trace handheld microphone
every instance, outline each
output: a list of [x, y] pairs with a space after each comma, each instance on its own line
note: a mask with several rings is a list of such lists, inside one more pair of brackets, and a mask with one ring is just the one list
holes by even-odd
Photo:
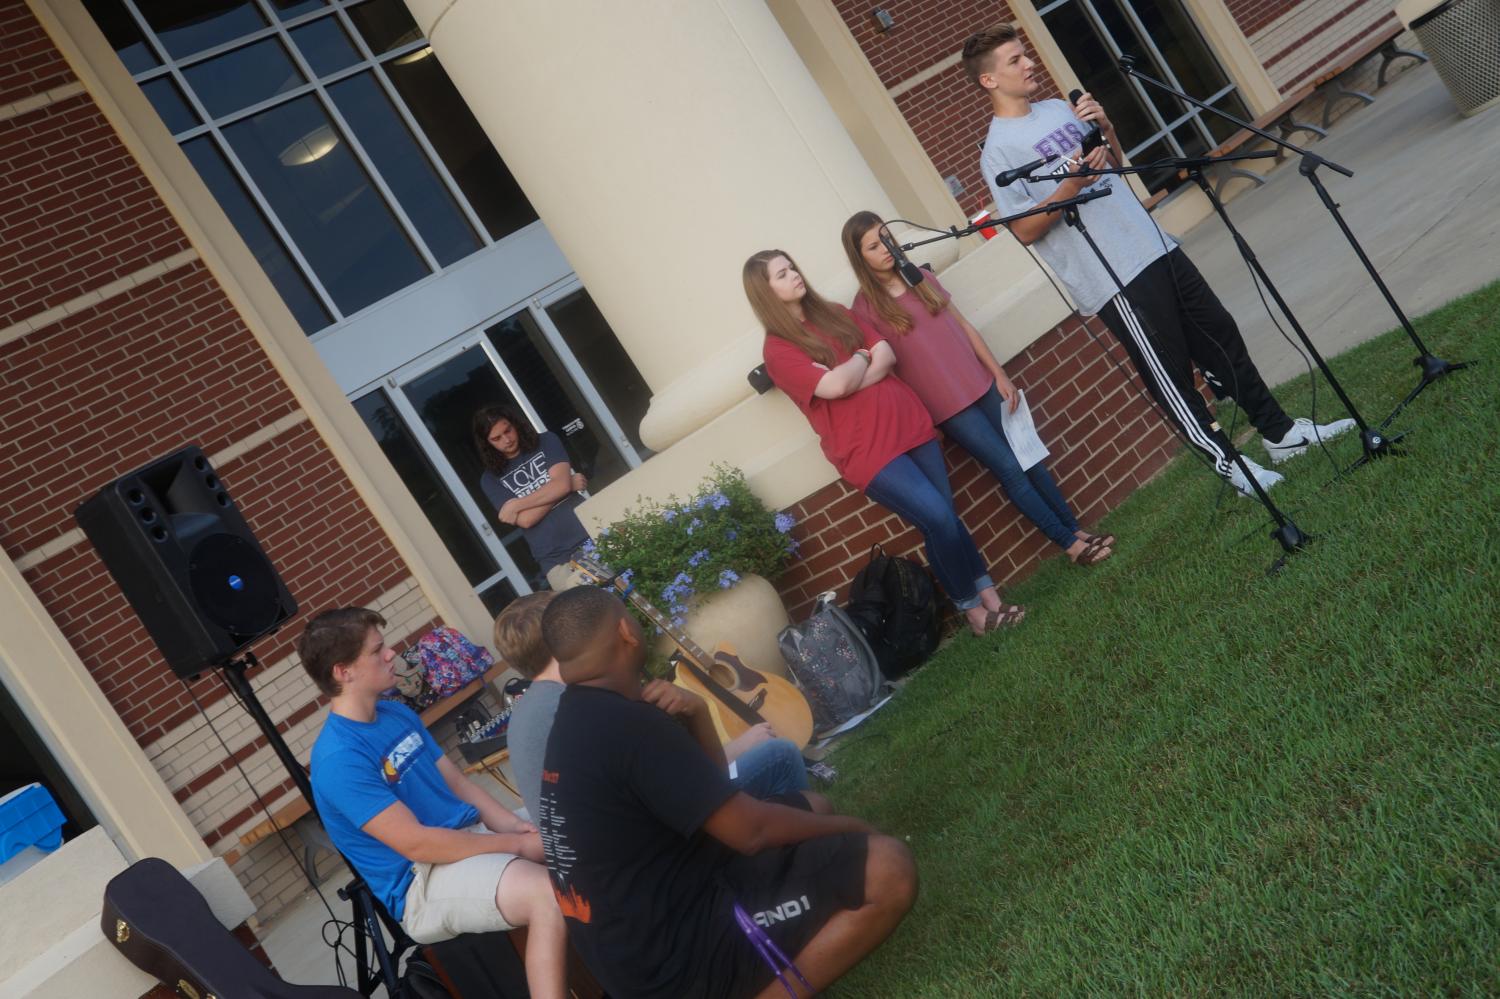
[[[1080, 158], [1087, 155], [1100, 145], [1103, 139], [1101, 130], [1097, 123], [1089, 122], [1085, 130], [1081, 145]], [[1076, 109], [1079, 101], [1083, 95], [1083, 90], [1075, 89], [1069, 93], [1068, 98], [1071, 105]]]
[[911, 262], [904, 254], [899, 246], [890, 235], [887, 228], [883, 227], [880, 230], [880, 239], [882, 243], [891, 254], [901, 278], [908, 287], [915, 287], [925, 279], [921, 267]]
[[1017, 168], [1003, 171], [996, 175], [995, 182], [997, 187], [1006, 187], [1018, 180], [1026, 178], [1034, 171], [1046, 165], [1057, 157], [1050, 157], [1036, 160]]

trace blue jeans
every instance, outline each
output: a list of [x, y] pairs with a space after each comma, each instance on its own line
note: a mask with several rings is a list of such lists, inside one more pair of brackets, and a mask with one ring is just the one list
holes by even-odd
[[1004, 493], [1026, 518], [1032, 521], [1052, 542], [1065, 549], [1074, 544], [1079, 524], [1057, 485], [1043, 464], [1039, 462], [1026, 471], [1021, 468], [1002, 430], [1002, 413], [1006, 404], [993, 384], [983, 397], [939, 425], [943, 433], [968, 452], [998, 480]]
[[923, 535], [929, 563], [944, 591], [960, 610], [969, 610], [981, 604], [979, 592], [994, 585], [970, 534], [956, 513], [941, 450], [936, 441], [930, 441], [895, 458], [880, 470], [864, 491], [869, 498], [886, 507], [917, 528]]
[[775, 795], [802, 791], [808, 789], [809, 783], [805, 765], [800, 749], [788, 739], [774, 738], [755, 746], [744, 753], [735, 762], [737, 775], [730, 783], [736, 789], [756, 799], [764, 800]]

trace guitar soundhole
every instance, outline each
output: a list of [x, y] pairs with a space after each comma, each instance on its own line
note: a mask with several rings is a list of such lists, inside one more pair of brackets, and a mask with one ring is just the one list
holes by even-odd
[[716, 659], [711, 665], [709, 672], [711, 679], [718, 684], [728, 690], [735, 690], [740, 689], [739, 678], [735, 670], [721, 660]]

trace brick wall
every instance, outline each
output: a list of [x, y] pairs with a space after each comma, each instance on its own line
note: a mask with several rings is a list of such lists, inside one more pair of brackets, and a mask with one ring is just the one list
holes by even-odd
[[[302, 619], [328, 606], [360, 604], [382, 608], [398, 645], [434, 624], [435, 613], [406, 566], [273, 366], [114, 132], [20, 0], [0, 0], [0, 286], [0, 491], [0, 542], [215, 854], [234, 851], [244, 830], [259, 822], [251, 790], [232, 763], [238, 761], [271, 806], [284, 801], [291, 783], [247, 715], [211, 674], [193, 688], [230, 750], [229, 757], [157, 650], [72, 518], [72, 510], [108, 481], [185, 443], [201, 444], [304, 612], [289, 628], [252, 646], [265, 666], [251, 674], [259, 695], [284, 735], [304, 759], [327, 708], [291, 651]], [[264, 907], [285, 899], [291, 862], [277, 843], [240, 858], [234, 869]]]
[[[978, 167], [979, 145], [985, 135], [990, 115], [988, 100], [965, 76], [959, 58], [964, 41], [978, 30], [1015, 20], [1009, 5], [1001, 0], [929, 0], [871, 3], [854, 0], [835, 0], [836, 8], [942, 177], [956, 177], [964, 190], [956, 198], [969, 215], [988, 205], [991, 199]], [[877, 31], [870, 11], [878, 6], [889, 10], [896, 23], [888, 32]], [[1060, 96], [1056, 85], [1042, 68], [1043, 87], [1036, 99]], [[1036, 51], [1028, 45], [1028, 54], [1041, 65]]]
[[[1007, 373], [1027, 392], [1039, 433], [1052, 452], [1047, 464], [1082, 523], [1091, 525], [1162, 468], [1179, 446], [1156, 409], [1140, 395], [1140, 381], [1122, 350], [1097, 318], [1089, 321], [1092, 337], [1075, 314], [1006, 364]], [[794, 620], [805, 619], [818, 592], [835, 589], [843, 601], [849, 583], [876, 541], [892, 554], [912, 554], [925, 563], [918, 532], [844, 483], [835, 481], [789, 509], [798, 522], [792, 534], [800, 541], [799, 560], [776, 582]], [[1025, 576], [1042, 557], [1057, 555], [1057, 549], [1010, 504], [991, 475], [963, 450], [949, 444], [944, 447], [957, 509], [1000, 584]]]

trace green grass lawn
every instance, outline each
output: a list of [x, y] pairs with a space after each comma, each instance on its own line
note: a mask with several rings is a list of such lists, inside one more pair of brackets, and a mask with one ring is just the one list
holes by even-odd
[[[1315, 451], [1288, 463], [1273, 496], [1315, 540], [1276, 576], [1265, 571], [1279, 552], [1257, 503], [1222, 494], [1209, 471], [1183, 456], [1105, 521], [1121, 542], [1113, 560], [1087, 571], [1054, 559], [1010, 593], [1031, 609], [1018, 631], [950, 641], [890, 705], [837, 752], [836, 805], [910, 841], [921, 873], [921, 900], [895, 936], [835, 988], [838, 996], [953, 997], [1028, 995], [1500, 995], [1500, 683], [1496, 582], [1500, 561], [1500, 343], [1500, 283], [1422, 318], [1417, 329], [1439, 355], [1482, 362], [1433, 386], [1397, 421], [1407, 452], [1335, 481], [1328, 459]], [[1416, 381], [1411, 343], [1397, 331], [1334, 359], [1334, 369], [1366, 416], [1379, 421]], [[1293, 416], [1310, 412], [1307, 377], [1277, 391]], [[1343, 415], [1333, 394], [1320, 385], [1317, 412], [1323, 422]], [[1359, 443], [1346, 437], [1330, 448], [1341, 466], [1359, 456]]]

